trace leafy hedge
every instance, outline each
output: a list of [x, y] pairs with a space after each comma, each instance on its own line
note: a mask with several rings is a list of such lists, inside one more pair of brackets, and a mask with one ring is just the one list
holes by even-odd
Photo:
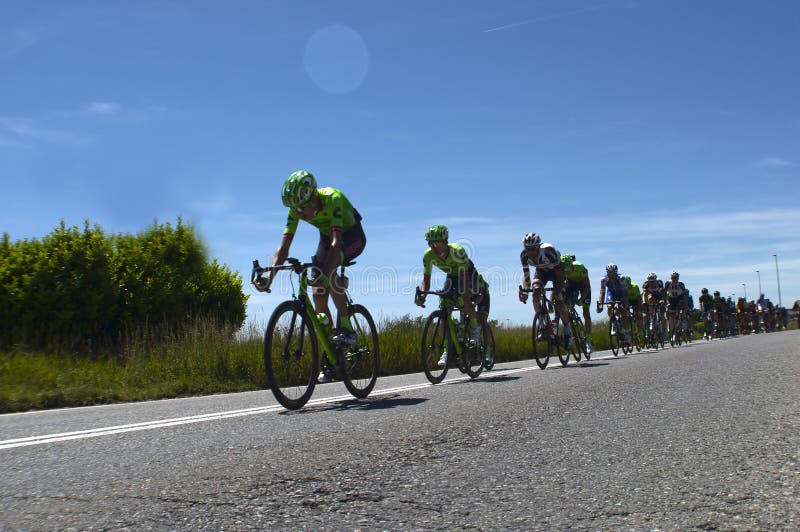
[[207, 261], [205, 248], [193, 228], [178, 219], [176, 225], [155, 223], [136, 235], [125, 234], [107, 235], [100, 226], [86, 221], [83, 230], [76, 226], [67, 227], [63, 221], [45, 238], [12, 242], [6, 232], [0, 242], [0, 349], [23, 345], [51, 350], [93, 354], [114, 349], [123, 335], [155, 326], [174, 331], [198, 317], [210, 317], [237, 330], [244, 322], [246, 297], [242, 292], [242, 281], [224, 265]]

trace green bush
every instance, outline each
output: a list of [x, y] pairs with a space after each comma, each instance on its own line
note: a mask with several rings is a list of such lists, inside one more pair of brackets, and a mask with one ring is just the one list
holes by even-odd
[[54, 352], [85, 353], [114, 352], [119, 350], [121, 338], [156, 326], [162, 332], [178, 329], [198, 317], [210, 317], [237, 330], [244, 322], [246, 297], [242, 292], [242, 281], [225, 265], [207, 261], [205, 248], [193, 228], [179, 220], [176, 225], [155, 223], [137, 235], [123, 234], [108, 237], [101, 228], [86, 221], [82, 230], [76, 226], [68, 227], [63, 222], [44, 238], [11, 242], [9, 234], [4, 234], [0, 246], [0, 348], [25, 345]]

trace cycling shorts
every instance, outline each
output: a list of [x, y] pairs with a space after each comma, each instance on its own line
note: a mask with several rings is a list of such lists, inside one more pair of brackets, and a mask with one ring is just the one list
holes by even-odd
[[589, 304], [591, 301], [591, 289], [587, 287], [585, 283], [581, 282], [573, 282], [569, 280], [566, 280], [565, 287], [565, 301], [573, 306], [580, 303], [584, 303]]
[[[458, 297], [464, 290], [459, 290], [459, 278], [456, 276], [447, 276], [445, 287], [447, 294], [443, 297], [456, 301]], [[481, 301], [476, 308], [479, 313], [489, 314], [490, 308], [490, 296], [488, 286], [485, 286], [482, 291], [483, 297]], [[473, 299], [477, 295], [478, 291], [477, 286], [473, 285], [472, 289]]]
[[[351, 261], [362, 253], [366, 244], [366, 238], [361, 224], [357, 223], [355, 226], [342, 234], [342, 250], [344, 262]], [[321, 266], [324, 262], [331, 247], [331, 236], [320, 233], [320, 238], [317, 250], [312, 260], [315, 266]]]
[[672, 312], [682, 309], [686, 309], [686, 299], [682, 296], [677, 297], [669, 297], [669, 307]]
[[533, 285], [539, 284], [543, 287], [547, 285], [548, 282], [552, 282], [555, 288], [556, 282], [556, 268], [544, 269], [536, 268], [534, 274]]

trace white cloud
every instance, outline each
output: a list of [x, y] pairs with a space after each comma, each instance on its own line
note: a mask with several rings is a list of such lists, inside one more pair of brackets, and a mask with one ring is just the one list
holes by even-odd
[[69, 131], [55, 129], [41, 126], [32, 120], [9, 117], [0, 117], [0, 130], [5, 130], [5, 132], [18, 140], [27, 140], [46, 143], [69, 145], [86, 145], [92, 140]]
[[526, 25], [534, 24], [568, 17], [594, 11], [620, 7], [629, 8], [636, 7], [636, 3], [632, 1], [615, 1], [574, 10], [561, 12], [525, 20], [485, 30], [484, 33], [500, 31]]
[[761, 160], [756, 165], [763, 168], [785, 168], [796, 167], [797, 165], [790, 161], [784, 159], [773, 157], [768, 157]]
[[19, 54], [37, 44], [41, 39], [40, 31], [29, 28], [14, 28], [0, 35], [0, 58], [10, 58]]
[[120, 110], [120, 105], [116, 103], [110, 102], [93, 102], [88, 106], [88, 110], [93, 113], [100, 114], [108, 115], [115, 114]]

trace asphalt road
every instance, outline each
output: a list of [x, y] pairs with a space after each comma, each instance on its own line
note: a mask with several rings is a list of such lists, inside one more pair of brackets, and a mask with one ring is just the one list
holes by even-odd
[[615, 359], [608, 353], [597, 353], [590, 363], [541, 371], [531, 363], [504, 364], [472, 383], [451, 372], [449, 383], [430, 387], [422, 374], [381, 379], [374, 395], [363, 401], [350, 400], [340, 382], [318, 387], [311, 405], [295, 413], [277, 407], [269, 391], [0, 416], [0, 529], [434, 529], [622, 529], [645, 530], [734, 529], [800, 530], [800, 331], [713, 341]]

